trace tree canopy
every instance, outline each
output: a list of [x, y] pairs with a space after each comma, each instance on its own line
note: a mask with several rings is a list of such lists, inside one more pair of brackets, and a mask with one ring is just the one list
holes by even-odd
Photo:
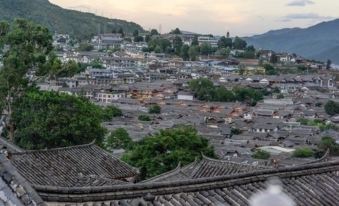
[[293, 152], [293, 156], [295, 157], [304, 158], [312, 157], [314, 155], [314, 151], [311, 148], [307, 147], [300, 147], [302, 148], [298, 148]]
[[218, 47], [221, 48], [232, 48], [232, 40], [231, 38], [227, 38], [224, 36], [223, 36], [219, 39], [218, 43]]
[[253, 158], [256, 159], [261, 159], [265, 160], [269, 159], [271, 155], [269, 155], [271, 154], [263, 150], [258, 149], [258, 150], [255, 151], [252, 155]]
[[193, 127], [185, 126], [179, 126], [179, 127], [170, 129], [162, 130], [158, 133], [152, 136], [147, 137], [137, 143], [123, 156], [123, 160], [136, 167], [140, 168], [142, 174], [141, 175], [143, 179], [155, 176], [171, 170], [177, 167], [179, 163], [185, 165], [192, 162], [197, 158], [201, 158], [201, 154], [208, 155], [206, 156], [215, 157], [213, 149], [209, 144], [207, 140], [200, 136]]
[[172, 48], [172, 45], [170, 41], [166, 39], [159, 37], [157, 37], [152, 39], [148, 42], [148, 46], [150, 51], [154, 51], [158, 53], [167, 53], [171, 52]]
[[105, 142], [105, 145], [106, 149], [110, 150], [117, 149], [127, 149], [131, 147], [133, 143], [133, 142], [128, 133], [125, 129], [121, 128], [119, 128], [110, 133]]
[[15, 143], [19, 146], [26, 149], [38, 149], [62, 147], [88, 143], [95, 140], [100, 144], [105, 133], [105, 129], [101, 126], [102, 118], [102, 112], [101, 108], [93, 104], [86, 99], [59, 93], [51, 92], [30, 91], [15, 102], [13, 113], [13, 120], [16, 126], [15, 135]]
[[153, 105], [149, 107], [149, 113], [152, 114], [160, 114], [161, 112], [161, 107], [160, 106], [156, 104], [157, 105]]
[[151, 36], [158, 35], [159, 35], [159, 33], [156, 29], [152, 29], [150, 32]]
[[55, 61], [55, 58], [51, 57], [53, 48], [52, 45], [52, 37], [49, 32], [48, 29], [28, 21], [21, 19], [19, 19], [14, 21], [12, 25], [5, 22], [0, 23], [0, 51], [6, 44], [6, 48], [3, 53], [3, 66], [0, 71], [0, 101], [1, 111], [4, 111], [7, 115], [6, 126], [9, 132], [9, 137], [12, 142], [15, 126], [12, 117], [13, 103], [27, 92], [34, 83], [36, 77], [31, 74], [48, 74], [51, 68], [59, 68], [57, 67], [45, 67], [51, 61]]
[[175, 34], [178, 35], [182, 33], [179, 28], [177, 28], [173, 30], [169, 33], [171, 34]]
[[119, 117], [123, 115], [121, 109], [117, 108], [119, 107], [112, 106], [108, 106], [106, 107], [101, 111], [103, 111], [102, 116], [104, 121], [110, 121], [115, 117]]
[[78, 51], [87, 52], [92, 51], [94, 48], [95, 47], [91, 44], [87, 42], [84, 42], [80, 43], [78, 50]]
[[205, 78], [201, 78], [199, 79], [190, 81], [189, 86], [191, 90], [199, 100], [206, 101], [210, 101], [231, 102], [238, 101], [245, 102], [251, 105], [255, 105], [259, 101], [263, 99], [264, 94], [262, 91], [249, 88], [241, 87], [236, 87], [231, 90], [227, 90], [224, 86], [214, 86], [213, 82]]
[[275, 68], [270, 64], [266, 64], [264, 65], [265, 71], [265, 73], [268, 75], [277, 75], [278, 73], [276, 69], [277, 68]]
[[233, 48], [235, 49], [242, 50], [246, 48], [247, 44], [248, 43], [244, 40], [238, 37], [235, 37], [235, 38], [233, 42]]
[[328, 115], [335, 115], [339, 114], [339, 103], [332, 101], [328, 101], [325, 105], [325, 110]]
[[323, 137], [321, 141], [318, 146], [320, 150], [323, 150], [321, 151], [326, 152], [328, 149], [332, 155], [339, 155], [339, 144], [337, 144], [335, 140], [331, 137]]
[[139, 121], [148, 122], [152, 121], [151, 120], [150, 116], [146, 115], [142, 115], [144, 114], [140, 115], [139, 114], [138, 119]]

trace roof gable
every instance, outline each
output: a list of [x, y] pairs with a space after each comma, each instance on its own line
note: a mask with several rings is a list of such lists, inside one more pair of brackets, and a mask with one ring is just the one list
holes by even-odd
[[137, 170], [109, 154], [94, 144], [93, 144], [64, 148], [38, 151], [29, 151], [21, 153], [13, 153], [11, 156], [11, 160], [13, 164], [18, 170], [31, 184], [36, 185], [63, 186], [63, 187], [86, 186], [97, 186], [117, 184], [122, 184], [125, 179], [134, 177], [138, 174]]

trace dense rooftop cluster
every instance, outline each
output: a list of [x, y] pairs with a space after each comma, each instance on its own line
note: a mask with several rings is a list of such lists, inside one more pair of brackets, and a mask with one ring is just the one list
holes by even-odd
[[[331, 69], [331, 62], [324, 63], [306, 59], [297, 55], [264, 50], [258, 51], [238, 37], [233, 38], [194, 34], [177, 29], [164, 35], [154, 31], [143, 33], [136, 31], [130, 37], [119, 31], [98, 35], [88, 42], [74, 42], [69, 35], [55, 34], [53, 46], [58, 50], [54, 55], [51, 37], [46, 29], [25, 20], [16, 20], [13, 26], [1, 22], [0, 27], [4, 32], [0, 36], [1, 43], [5, 41], [0, 69], [0, 106], [4, 105], [0, 121], [0, 133], [9, 139], [0, 138], [0, 205], [132, 205], [248, 205], [250, 197], [267, 188], [267, 181], [273, 178], [280, 179], [283, 194], [287, 195], [298, 205], [335, 205], [339, 200], [339, 163], [336, 157], [339, 153], [339, 113], [337, 73]], [[15, 40], [22, 32], [28, 40], [26, 45]], [[26, 31], [26, 27], [41, 34], [42, 38], [36, 38]], [[28, 149], [43, 149], [39, 150], [27, 150], [20, 148], [13, 143]], [[13, 65], [10, 57], [21, 64]], [[88, 143], [93, 137], [97, 142]]]

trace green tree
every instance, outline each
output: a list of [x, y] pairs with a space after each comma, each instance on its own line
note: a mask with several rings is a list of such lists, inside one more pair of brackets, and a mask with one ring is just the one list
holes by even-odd
[[233, 44], [233, 47], [234, 49], [243, 50], [246, 48], [247, 44], [247, 42], [242, 39], [238, 37], [235, 37]]
[[152, 114], [160, 114], [161, 112], [161, 107], [158, 105], [153, 105], [149, 107], [149, 113]]
[[[7, 114], [5, 125], [7, 129], [10, 141], [14, 141], [14, 132], [16, 125], [12, 118], [13, 108], [13, 103], [15, 102], [27, 92], [34, 83], [37, 77], [29, 78], [31, 73], [36, 73], [36, 75], [43, 74], [48, 74], [50, 68], [45, 66], [49, 59], [54, 59], [50, 57], [52, 54], [52, 37], [47, 29], [43, 27], [22, 19], [16, 19], [12, 25], [4, 22], [0, 23], [0, 50], [3, 50], [2, 59], [3, 65], [0, 71], [0, 107], [1, 111]], [[6, 45], [6, 49], [4, 51], [2, 47]]]
[[264, 91], [241, 87], [237, 87], [230, 91], [225, 88], [226, 87], [220, 86], [214, 86], [213, 82], [205, 78], [201, 78], [199, 79], [190, 81], [189, 86], [191, 90], [199, 100], [206, 101], [216, 101], [227, 102], [238, 101], [245, 102], [252, 106], [254, 106], [257, 102], [262, 100], [264, 95]]
[[152, 51], [156, 51], [156, 49], [158, 53], [167, 52], [171, 50], [172, 45], [170, 41], [166, 39], [159, 37], [155, 37], [157, 38], [154, 38], [148, 42], [148, 46], [151, 52]]
[[232, 48], [232, 40], [231, 38], [227, 38], [223, 36], [219, 39], [218, 43], [218, 47], [219, 49], [222, 48]]
[[77, 63], [73, 60], [71, 60], [65, 63], [60, 65], [61, 68], [57, 70], [58, 72], [56, 74], [57, 77], [72, 77], [76, 74], [80, 73], [80, 72], [84, 71], [85, 68], [81, 66], [81, 65]]
[[136, 42], [143, 42], [144, 40], [145, 39], [141, 36], [138, 36], [134, 37], [133, 41]]
[[270, 158], [270, 153], [267, 152], [263, 150], [257, 149], [259, 150], [254, 151], [256, 152], [252, 154], [252, 157], [255, 159], [261, 159], [266, 160]]
[[207, 43], [203, 43], [201, 46], [200, 51], [201, 55], [208, 55], [212, 53], [212, 49], [211, 45]]
[[118, 128], [109, 135], [106, 140], [105, 145], [106, 149], [110, 150], [117, 149], [127, 149], [131, 147], [133, 143], [133, 142], [128, 133], [125, 129], [121, 128]]
[[278, 73], [276, 69], [277, 68], [275, 68], [270, 64], [265, 64], [264, 66], [266, 75], [277, 75]]
[[280, 93], [280, 94], [277, 95], [277, 99], [284, 99], [284, 95]]
[[93, 60], [92, 60], [90, 64], [91, 67], [98, 69], [103, 69], [104, 67], [102, 61], [98, 58]]
[[225, 58], [229, 57], [231, 50], [228, 48], [221, 48], [217, 50], [215, 54], [221, 56]]
[[242, 57], [244, 58], [251, 59], [255, 59], [256, 57], [256, 51], [254, 47], [252, 46], [248, 46], [245, 50], [245, 51], [246, 52], [242, 53]]
[[57, 59], [57, 56], [53, 54], [54, 55], [50, 55], [46, 63], [40, 67], [36, 74], [39, 76], [49, 76], [49, 79], [52, 80], [56, 80], [60, 75], [60, 73], [63, 69], [64, 65], [58, 57]]
[[238, 135], [242, 134], [242, 131], [238, 128], [231, 128], [231, 135], [233, 136], [234, 135]]
[[138, 30], [134, 30], [133, 35], [133, 37], [138, 37], [139, 35], [139, 31]]
[[174, 51], [177, 55], [180, 55], [181, 49], [183, 45], [183, 43], [182, 39], [178, 36], [176, 36], [173, 41], [173, 45]]
[[199, 47], [197, 46], [191, 46], [189, 49], [188, 53], [189, 55], [189, 59], [192, 61], [196, 61], [198, 56], [199, 56]]
[[117, 32], [117, 33], [121, 34], [121, 37], [125, 37], [125, 33], [122, 27], [120, 27]]
[[113, 106], [109, 106], [105, 107], [102, 111], [102, 115], [103, 121], [110, 121], [115, 117], [119, 117], [123, 115], [122, 110], [117, 107]]
[[199, 46], [198, 36], [196, 34], [193, 38], [191, 45], [192, 46]]
[[249, 88], [237, 87], [239, 88], [234, 88], [233, 91], [235, 95], [236, 100], [241, 102], [245, 102], [250, 105], [253, 106], [255, 106], [257, 102], [263, 100], [264, 96], [262, 92], [263, 91], [260, 91]]
[[13, 113], [13, 120], [16, 126], [15, 135], [15, 143], [19, 146], [26, 149], [38, 149], [63, 147], [88, 143], [95, 140], [100, 144], [101, 143], [105, 133], [105, 129], [101, 126], [102, 116], [101, 108], [93, 104], [86, 99], [64, 94], [60, 94], [53, 92], [45, 92], [31, 91], [15, 102]]
[[183, 45], [181, 48], [180, 56], [182, 57], [184, 61], [188, 61], [190, 59], [189, 52], [190, 47], [187, 45]]
[[199, 135], [193, 127], [181, 126], [176, 128], [163, 130], [156, 134], [145, 138], [136, 144], [123, 156], [123, 160], [132, 165], [139, 168], [143, 172], [141, 173], [143, 179], [155, 176], [171, 170], [177, 167], [179, 163], [185, 165], [191, 163], [197, 158], [201, 158], [201, 154], [203, 154], [211, 157], [215, 157], [213, 149], [208, 143], [208, 141]]
[[273, 53], [270, 58], [270, 63], [274, 64], [278, 63], [278, 58], [276, 54], [274, 53]]
[[323, 137], [321, 141], [318, 146], [318, 148], [324, 152], [326, 152], [328, 149], [332, 155], [339, 155], [339, 144], [337, 144], [335, 140], [331, 137]]
[[148, 43], [151, 39], [151, 35], [146, 35], [145, 38], [145, 42], [147, 42]]
[[94, 49], [93, 45], [92, 45], [87, 42], [83, 42], [81, 43], [80, 44], [78, 50], [78, 51], [89, 52], [87, 51], [92, 51]]
[[159, 35], [159, 33], [156, 29], [152, 29], [150, 33], [151, 35], [152, 36]]
[[339, 103], [335, 102], [330, 100], [330, 101], [327, 102], [324, 107], [327, 114], [330, 115], [335, 115], [339, 114]]
[[314, 155], [314, 151], [311, 148], [307, 147], [301, 147], [303, 148], [298, 148], [293, 152], [293, 156], [296, 157], [301, 158], [305, 158], [312, 157]]
[[221, 86], [222, 87], [217, 87], [210, 93], [214, 95], [213, 97], [212, 95], [212, 99], [213, 101], [228, 102], [232, 102], [236, 100], [236, 97], [233, 92], [226, 89], [225, 87]]
[[217, 91], [216, 93], [216, 88], [213, 83], [213, 82], [205, 78], [201, 78], [199, 79], [190, 81], [189, 84], [190, 89], [194, 92], [195, 96], [200, 100], [205, 101], [217, 101], [216, 99]]
[[173, 30], [169, 33], [171, 34], [175, 34], [178, 35], [182, 34], [179, 28], [177, 28]]
[[151, 121], [151, 118], [147, 115], [139, 115], [138, 118], [139, 121], [147, 122]]
[[331, 69], [332, 61], [328, 59], [326, 64], [326, 68], [327, 70]]

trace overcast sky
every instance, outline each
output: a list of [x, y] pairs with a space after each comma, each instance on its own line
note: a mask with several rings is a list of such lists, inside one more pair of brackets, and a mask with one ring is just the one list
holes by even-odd
[[167, 32], [172, 29], [178, 27], [183, 30], [201, 33], [224, 34], [229, 30], [232, 36], [244, 36], [263, 33], [269, 30], [290, 27], [306, 27], [321, 22], [339, 18], [339, 0], [71, 0], [50, 0], [51, 2], [68, 9], [73, 9], [95, 13], [99, 15], [133, 21], [141, 25], [146, 29], [154, 28], [159, 29], [161, 24], [162, 32]]

